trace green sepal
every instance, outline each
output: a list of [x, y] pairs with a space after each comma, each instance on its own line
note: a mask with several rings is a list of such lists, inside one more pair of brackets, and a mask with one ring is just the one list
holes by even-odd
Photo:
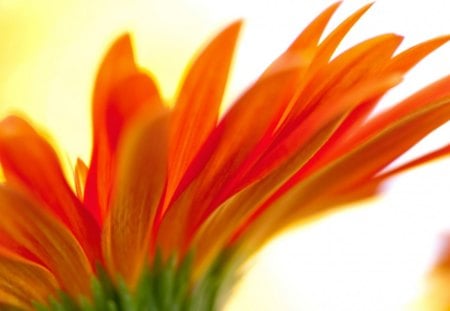
[[97, 277], [91, 281], [91, 298], [79, 297], [75, 299], [62, 292], [55, 296], [50, 298], [47, 305], [35, 304], [36, 311], [212, 311], [219, 310], [223, 303], [222, 298], [226, 288], [232, 286], [233, 274], [230, 269], [229, 258], [225, 251], [210, 267], [208, 271], [196, 282], [192, 284], [191, 277], [194, 256], [191, 252], [180, 262], [173, 256], [164, 260], [160, 253], [156, 254], [153, 263], [144, 268], [135, 289], [131, 291], [122, 278], [116, 277], [115, 283], [100, 266], [97, 270]]

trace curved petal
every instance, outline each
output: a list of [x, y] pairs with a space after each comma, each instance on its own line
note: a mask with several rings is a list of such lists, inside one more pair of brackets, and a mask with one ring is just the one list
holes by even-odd
[[338, 2], [333, 4], [325, 10], [304, 29], [287, 50], [268, 67], [262, 76], [265, 76], [294, 67], [303, 67], [307, 68], [311, 63], [315, 56], [318, 49], [319, 41], [329, 21], [342, 2]]
[[140, 72], [135, 63], [129, 35], [125, 35], [115, 42], [109, 51], [100, 67], [94, 91], [93, 106], [93, 149], [91, 162], [86, 182], [85, 197], [85, 204], [100, 224], [107, 213], [113, 184], [115, 180], [117, 148], [122, 135], [133, 120], [143, 114], [152, 114], [156, 110], [161, 109], [162, 103], [157, 87], [151, 78], [144, 73]]
[[169, 177], [167, 191], [170, 197], [194, 156], [211, 131], [216, 125], [221, 104], [239, 31], [241, 26], [241, 22], [236, 22], [226, 28], [215, 38], [198, 57], [189, 70], [176, 100], [172, 116], [170, 131], [169, 160]]
[[407, 162], [398, 167], [386, 171], [374, 177], [371, 177], [358, 182], [358, 187], [352, 187], [352, 186], [337, 192], [328, 198], [328, 202], [325, 200], [324, 204], [328, 204], [331, 206], [346, 204], [371, 197], [379, 193], [381, 189], [381, 185], [389, 179], [408, 170], [412, 169], [430, 162], [450, 155], [450, 144], [447, 145]]
[[[186, 235], [187, 225], [191, 228], [198, 226], [200, 220], [208, 213], [215, 200], [222, 200], [217, 195], [225, 184], [240, 168], [241, 164], [267, 131], [276, 125], [276, 118], [292, 98], [299, 79], [298, 73], [296, 69], [278, 73], [260, 80], [242, 96], [224, 117], [212, 133], [197, 155], [180, 184], [170, 206], [162, 221], [158, 239], [158, 245], [164, 246], [175, 249], [179, 248], [179, 240], [189, 239], [190, 234]], [[255, 112], [259, 114], [255, 119]]]
[[[210, 217], [196, 235], [193, 246], [196, 251], [197, 257], [211, 257], [215, 249], [221, 249], [227, 238], [234, 230], [233, 226], [226, 225], [231, 223], [235, 224], [251, 214], [263, 200], [272, 194], [283, 181], [301, 167], [328, 138], [345, 113], [346, 105], [350, 106], [363, 103], [369, 99], [387, 91], [391, 87], [399, 81], [397, 76], [389, 77], [383, 76], [377, 79], [356, 85], [333, 102], [334, 106], [325, 106], [312, 114], [311, 118], [299, 125], [299, 129], [282, 144], [276, 146], [267, 153], [270, 159], [262, 158], [258, 164], [260, 171], [255, 173], [262, 174], [265, 170], [272, 171], [265, 179], [258, 179], [255, 184], [244, 188], [217, 209], [219, 211]], [[282, 159], [287, 154], [295, 153], [286, 163], [280, 164], [277, 168], [270, 167], [276, 158]], [[214, 244], [210, 241], [214, 237]]]
[[450, 101], [449, 97], [430, 103], [423, 108], [391, 124], [365, 142], [357, 146], [351, 151], [341, 157], [335, 159], [323, 169], [319, 169], [303, 180], [306, 171], [301, 171], [287, 182], [258, 209], [252, 216], [247, 219], [235, 234], [232, 243], [243, 237], [245, 244], [253, 249], [277, 231], [291, 223], [301, 220], [336, 206], [332, 201], [333, 196], [343, 190], [352, 187], [358, 188], [360, 183], [374, 176], [429, 133], [441, 125], [450, 120]]
[[339, 135], [333, 137], [329, 147], [321, 152], [320, 156], [316, 156], [314, 160], [314, 167], [320, 166], [334, 158], [347, 152], [368, 139], [393, 123], [419, 111], [425, 108], [435, 102], [443, 99], [449, 96], [450, 82], [450, 75], [433, 83], [419, 91], [382, 113], [369, 120], [362, 126], [357, 131], [349, 132], [345, 140]]
[[105, 223], [102, 239], [104, 252], [108, 269], [113, 276], [121, 275], [129, 285], [133, 286], [137, 280], [144, 262], [147, 257], [152, 223], [164, 189], [167, 167], [167, 154], [169, 114], [164, 111], [159, 114], [150, 118], [146, 117], [135, 122], [134, 127], [127, 135], [120, 148], [118, 175], [117, 182], [114, 187], [114, 195], [111, 199], [111, 208]]
[[313, 63], [314, 68], [320, 68], [324, 64], [328, 62], [332, 56], [343, 39], [347, 34], [353, 27], [358, 20], [366, 13], [373, 4], [374, 3], [369, 3], [359, 9], [351, 15], [336, 27], [323, 41], [319, 46], [319, 50], [314, 58]]
[[0, 303], [17, 307], [27, 310], [34, 310], [32, 303], [34, 302], [38, 303], [45, 304], [50, 296], [56, 293], [59, 286], [54, 276], [46, 268], [24, 259], [12, 253], [0, 249]]
[[16, 186], [30, 194], [38, 200], [42, 206], [50, 211], [68, 227], [80, 243], [92, 264], [101, 259], [100, 250], [100, 233], [99, 228], [92, 217], [77, 198], [68, 184], [64, 176], [56, 154], [49, 143], [35, 132], [33, 128], [25, 121], [17, 117], [9, 117], [0, 123], [0, 161], [8, 184]]
[[[441, 36], [416, 45], [406, 50], [395, 56], [388, 62], [382, 72], [390, 73], [388, 72], [403, 74], [407, 73], [412, 68], [420, 61], [432, 52], [450, 40], [450, 36]], [[377, 105], [378, 101], [371, 101], [355, 108], [346, 118], [330, 139], [325, 149], [320, 152], [324, 153], [333, 148], [347, 137], [352, 135], [352, 133], [358, 129], [367, 119], [370, 114]]]
[[[267, 135], [263, 139], [271, 141], [264, 149], [258, 149], [244, 162], [228, 184], [223, 187], [222, 194], [229, 188], [235, 192], [229, 192], [224, 195], [230, 197], [230, 201], [222, 206], [217, 206], [218, 212], [205, 222], [207, 214], [201, 221], [205, 223], [194, 243], [198, 252], [210, 252], [214, 248], [218, 248], [231, 231], [225, 229], [221, 231], [217, 229], [226, 227], [226, 223], [237, 223], [256, 209], [261, 201], [275, 191], [287, 178], [293, 174], [325, 143], [342, 120], [353, 108], [380, 97], [390, 89], [401, 81], [399, 75], [387, 73], [383, 75], [380, 71], [384, 64], [390, 60], [393, 53], [400, 43], [401, 37], [388, 34], [369, 39], [346, 51], [321, 69], [310, 83], [311, 87], [307, 88], [299, 94], [298, 100], [303, 100], [305, 109], [297, 118], [291, 120], [272, 135]], [[216, 243], [210, 243], [209, 237], [217, 237]], [[252, 183], [257, 183], [253, 188]]]
[[[322, 69], [309, 81], [307, 86], [299, 95], [294, 105], [295, 111], [291, 111], [284, 123], [272, 134], [271, 141], [264, 152], [260, 152], [247, 163], [246, 167], [242, 167], [236, 177], [237, 188], [242, 188], [254, 181], [263, 178], [272, 170], [297, 153], [303, 153], [303, 149], [312, 151], [310, 146], [305, 145], [320, 129], [325, 128], [333, 118], [336, 125], [328, 128], [327, 135], [323, 135], [326, 139], [347, 114], [353, 109], [367, 102], [380, 97], [399, 82], [401, 77], [396, 74], [384, 74], [380, 72], [380, 66], [388, 61], [400, 43], [401, 37], [393, 35], [382, 35], [363, 42], [347, 50]], [[295, 164], [290, 170], [296, 170]]]
[[93, 275], [92, 269], [86, 256], [74, 236], [67, 230], [65, 226], [45, 210], [34, 204], [24, 196], [4, 186], [0, 186], [0, 227], [11, 239], [16, 241], [39, 259], [55, 277], [60, 285], [62, 290], [75, 297], [82, 294], [88, 296], [90, 292], [90, 280]]
[[92, 113], [93, 113], [93, 148], [90, 166], [86, 182], [85, 197], [85, 205], [100, 223], [107, 208], [107, 199], [110, 191], [111, 151], [108, 142], [108, 136], [106, 122], [106, 111], [108, 106], [110, 93], [111, 89], [127, 77], [137, 72], [136, 64], [135, 64], [129, 35], [124, 35], [115, 42], [108, 52], [100, 66], [94, 90]]

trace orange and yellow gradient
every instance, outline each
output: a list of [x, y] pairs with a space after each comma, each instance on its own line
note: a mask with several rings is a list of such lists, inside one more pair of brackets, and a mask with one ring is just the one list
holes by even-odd
[[[78, 156], [88, 161], [90, 152], [90, 100], [97, 67], [106, 49], [118, 34], [127, 31], [132, 33], [139, 63], [157, 76], [164, 96], [169, 100], [176, 90], [179, 79], [188, 61], [201, 43], [230, 21], [244, 16], [246, 23], [235, 63], [236, 67], [226, 98], [230, 100], [263, 70], [263, 66], [280, 53], [307, 23], [334, 0], [307, 1], [195, 0], [79, 0], [51, 1], [1, 0], [0, 5], [0, 24], [2, 45], [0, 51], [0, 112], [24, 111], [53, 135], [69, 168]], [[422, 310], [428, 310], [425, 303], [418, 301], [425, 290], [424, 278], [438, 251], [440, 235], [450, 228], [450, 160], [446, 159], [407, 173], [389, 184], [384, 197], [289, 233], [270, 244], [254, 262], [230, 304], [228, 310], [347, 310]], [[406, 36], [403, 48], [450, 31], [450, 23], [447, 16], [450, 9], [449, 1], [410, 2], [379, 0], [344, 42], [344, 47], [375, 34], [392, 30]], [[419, 65], [385, 102], [394, 102], [422, 86], [450, 72], [450, 48], [448, 44]], [[423, 149], [430, 150], [437, 146], [436, 141], [450, 138], [450, 128], [448, 124], [407, 154], [406, 158]], [[353, 0], [344, 2], [334, 19], [335, 23], [367, 1]]]

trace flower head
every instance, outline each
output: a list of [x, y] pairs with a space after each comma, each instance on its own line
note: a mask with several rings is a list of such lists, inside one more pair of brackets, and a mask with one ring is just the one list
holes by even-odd
[[[0, 161], [6, 178], [0, 189], [0, 303], [26, 309], [45, 306], [73, 304], [101, 306], [105, 303], [116, 303], [116, 309], [129, 302], [139, 306], [148, 302], [162, 309], [170, 301], [205, 308], [216, 306], [215, 294], [220, 291], [214, 276], [224, 280], [276, 233], [290, 225], [350, 202], [375, 195], [385, 180], [410, 168], [450, 153], [450, 144], [394, 169], [387, 166], [435, 129], [450, 119], [450, 77], [443, 78], [383, 112], [371, 117], [372, 112], [384, 94], [401, 82], [402, 77], [421, 59], [449, 40], [450, 36], [435, 38], [394, 55], [403, 38], [394, 34], [384, 34], [365, 40], [334, 57], [336, 49], [343, 38], [370, 6], [365, 6], [346, 19], [321, 41], [323, 30], [340, 4], [325, 9], [234, 103], [224, 115], [218, 115], [241, 22], [233, 23], [212, 40], [193, 62], [185, 77], [172, 108], [164, 103], [154, 80], [135, 63], [129, 35], [119, 38], [110, 49], [100, 67], [93, 96], [93, 150], [89, 166], [79, 159], [75, 169], [75, 192], [67, 181], [52, 145], [24, 120], [13, 115], [0, 122]], [[200, 298], [208, 293], [211, 300]]]

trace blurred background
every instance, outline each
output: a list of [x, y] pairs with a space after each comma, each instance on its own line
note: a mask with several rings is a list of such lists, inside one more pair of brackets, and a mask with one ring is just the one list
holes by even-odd
[[[226, 24], [238, 18], [244, 18], [245, 23], [226, 98], [228, 103], [260, 73], [319, 12], [335, 1], [323, 0], [228, 0], [63, 0], [0, 0], [0, 114], [15, 113], [25, 114], [50, 135], [69, 164], [78, 156], [88, 161], [90, 152], [90, 99], [97, 66], [111, 42], [122, 32], [131, 32], [139, 63], [157, 77], [164, 97], [169, 101], [173, 98], [183, 71], [191, 58], [208, 39]], [[428, 288], [425, 279], [440, 249], [444, 234], [450, 230], [450, 158], [410, 172], [388, 183], [383, 197], [353, 206], [344, 211], [285, 234], [266, 247], [248, 266], [248, 272], [236, 289], [226, 311], [247, 310], [270, 311], [276, 310], [347, 311], [430, 310], [431, 300], [424, 298]], [[450, 4], [447, 0], [409, 1], [378, 0], [343, 42], [340, 51], [361, 40], [383, 32], [394, 32], [406, 36], [401, 49], [435, 36], [450, 33]], [[403, 84], [383, 99], [383, 108], [436, 79], [450, 73], [450, 43], [425, 60], [410, 73]], [[450, 125], [441, 128], [402, 158], [399, 162], [450, 141]], [[327, 32], [347, 15], [368, 1], [346, 0], [336, 14]]]

